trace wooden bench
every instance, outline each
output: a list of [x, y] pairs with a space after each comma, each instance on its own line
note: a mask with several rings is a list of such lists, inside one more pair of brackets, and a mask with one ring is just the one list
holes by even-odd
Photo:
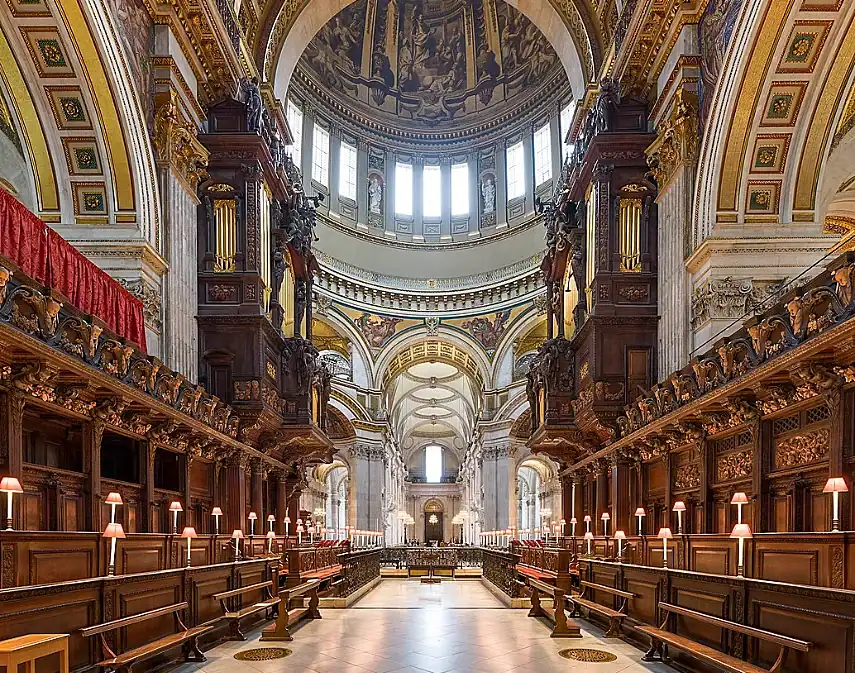
[[[179, 613], [189, 607], [186, 601], [84, 628], [79, 631], [85, 637], [100, 636], [104, 659], [95, 665], [102, 669], [111, 669], [124, 673], [129, 673], [136, 663], [147, 660], [162, 653], [179, 646], [183, 647], [185, 660], [199, 662], [207, 660], [198, 647], [198, 638], [213, 629], [209, 624], [188, 629], [184, 624]], [[166, 616], [172, 614], [180, 631], [117, 655], [108, 645], [104, 634], [132, 625]]]
[[776, 661], [768, 673], [778, 673], [782, 670], [790, 648], [808, 653], [811, 643], [764, 630], [743, 625], [710, 615], [678, 606], [659, 602], [659, 609], [666, 613], [661, 628], [640, 625], [636, 628], [650, 637], [651, 645], [647, 653], [641, 659], [645, 661], [668, 661], [667, 648], [670, 646], [685, 652], [693, 657], [731, 673], [767, 673], [766, 669], [721, 652], [713, 648], [667, 630], [671, 615], [676, 615], [697, 620], [736, 633], [779, 645], [781, 649]]
[[[565, 601], [565, 594], [562, 588], [542, 582], [537, 579], [528, 577], [526, 583], [531, 591], [531, 608], [527, 616], [534, 617], [545, 617], [551, 620], [554, 624], [551, 634], [552, 638], [565, 637], [582, 638], [580, 630], [577, 626], [568, 624], [564, 609]], [[553, 597], [553, 609], [545, 608], [541, 602], [541, 594]]]
[[[266, 581], [227, 591], [214, 594], [213, 599], [220, 601], [223, 611], [223, 618], [229, 622], [230, 632], [230, 638], [237, 640], [246, 640], [246, 637], [240, 629], [240, 621], [246, 617], [270, 610], [275, 614], [281, 599], [271, 594], [272, 581]], [[262, 591], [266, 593], [267, 598], [247, 606], [231, 610], [228, 605], [229, 599], [249, 593]], [[271, 615], [268, 619], [273, 619]]]
[[[260, 640], [267, 641], [292, 641], [293, 637], [289, 628], [303, 618], [316, 619], [322, 619], [318, 608], [319, 602], [318, 589], [320, 582], [315, 579], [297, 586], [280, 591], [281, 606], [275, 624], [263, 631]], [[292, 607], [291, 602], [299, 598], [299, 605]], [[309, 595], [308, 605], [305, 604], [305, 595]]]
[[[571, 595], [566, 598], [572, 605], [571, 617], [580, 617], [580, 607], [585, 607], [589, 611], [600, 615], [609, 619], [609, 626], [604, 637], [621, 637], [621, 624], [626, 615], [628, 601], [634, 597], [633, 593], [620, 590], [608, 586], [585, 581], [581, 581], [582, 591], [580, 595]], [[593, 591], [600, 591], [621, 598], [622, 601], [617, 611], [602, 605], [591, 599], [587, 599], [585, 596], [589, 589]]]

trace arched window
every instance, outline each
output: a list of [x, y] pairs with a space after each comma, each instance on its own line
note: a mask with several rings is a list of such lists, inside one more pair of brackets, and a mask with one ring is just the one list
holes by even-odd
[[438, 445], [428, 445], [425, 450], [425, 471], [427, 483], [439, 483], [442, 481], [443, 469], [443, 464], [442, 447]]

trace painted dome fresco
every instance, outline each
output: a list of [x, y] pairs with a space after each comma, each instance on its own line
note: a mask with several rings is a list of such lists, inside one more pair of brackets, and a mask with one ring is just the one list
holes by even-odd
[[481, 132], [547, 103], [567, 87], [566, 75], [555, 51], [535, 25], [503, 0], [359, 0], [338, 13], [313, 39], [302, 56], [297, 71], [299, 80], [357, 123], [379, 132], [416, 140], [423, 134], [442, 140], [449, 131], [466, 134]]

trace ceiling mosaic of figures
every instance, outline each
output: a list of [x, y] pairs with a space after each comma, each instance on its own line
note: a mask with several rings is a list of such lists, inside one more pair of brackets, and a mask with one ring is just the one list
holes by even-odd
[[458, 123], [475, 113], [483, 123], [485, 110], [492, 117], [540, 101], [544, 93], [565, 82], [564, 71], [552, 46], [529, 20], [503, 1], [492, 2], [455, 0], [379, 0], [373, 13], [366, 0], [359, 0], [336, 15], [313, 39], [300, 60], [297, 74], [339, 96], [345, 96], [349, 106], [356, 102], [360, 111], [375, 120], [380, 113], [400, 127], [401, 121], [417, 129]]

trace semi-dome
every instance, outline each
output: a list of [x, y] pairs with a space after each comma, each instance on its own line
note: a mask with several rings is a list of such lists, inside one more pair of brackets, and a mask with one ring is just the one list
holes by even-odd
[[534, 24], [503, 0], [492, 2], [453, 0], [380, 0], [375, 3], [359, 0], [341, 11], [314, 37], [300, 60], [297, 71], [299, 81], [327, 99], [339, 113], [367, 129], [405, 141], [452, 140], [485, 133], [532, 109], [548, 105], [558, 90], [567, 88], [566, 76], [554, 49]]

